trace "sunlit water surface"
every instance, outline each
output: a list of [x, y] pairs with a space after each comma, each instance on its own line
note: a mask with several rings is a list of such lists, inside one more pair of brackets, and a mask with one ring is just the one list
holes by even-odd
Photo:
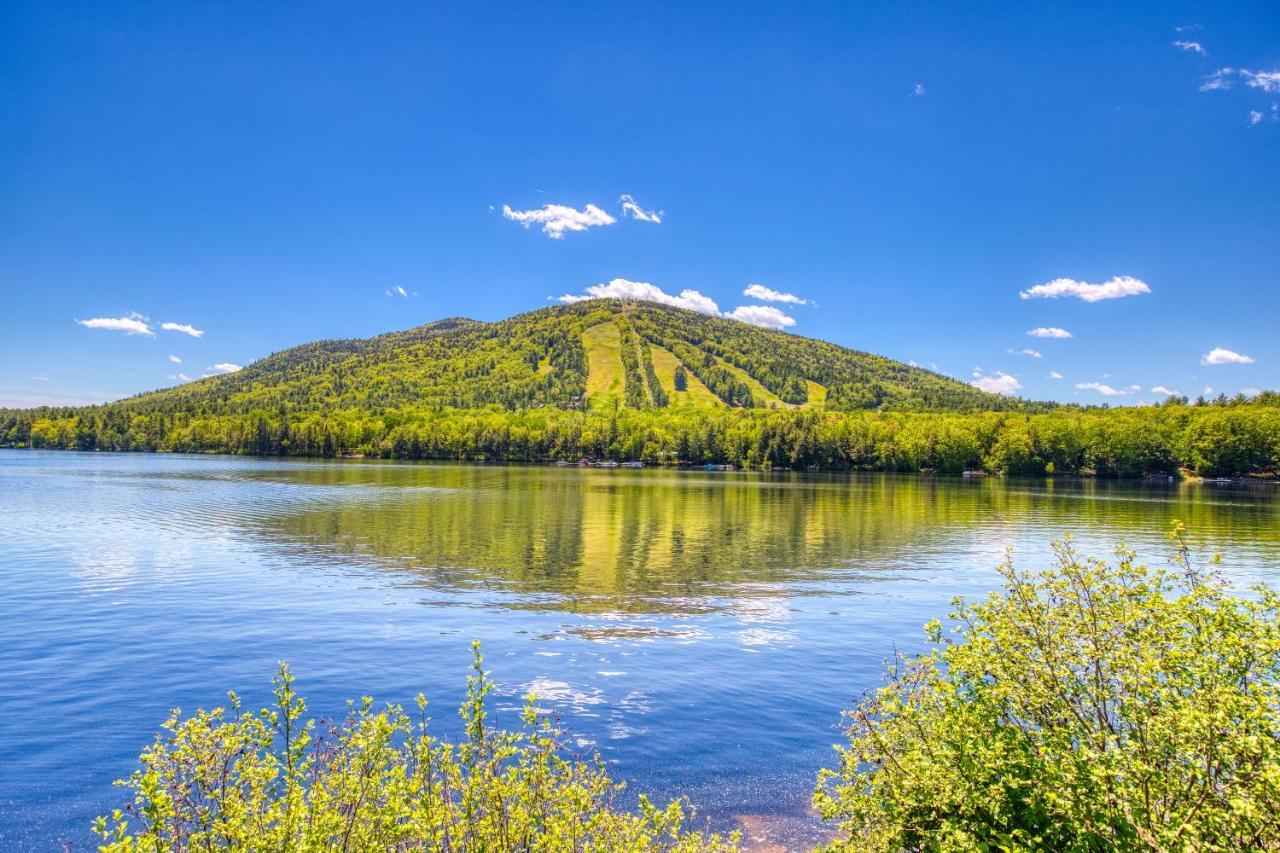
[[0, 847], [7, 849], [90, 848], [89, 821], [125, 801], [111, 781], [126, 775], [170, 707], [212, 706], [233, 688], [255, 706], [265, 701], [277, 659], [291, 662], [314, 712], [338, 715], [350, 696], [408, 703], [419, 690], [429, 695], [437, 730], [455, 734], [471, 639], [480, 639], [499, 690], [497, 717], [511, 723], [522, 694], [536, 691], [583, 748], [599, 750], [633, 792], [688, 796], [710, 824], [802, 848], [823, 831], [807, 810], [815, 773], [832, 759], [841, 708], [878, 681], [887, 654], [921, 647], [921, 624], [946, 612], [951, 596], [988, 593], [1007, 548], [1027, 567], [1044, 564], [1051, 539], [1070, 530], [1084, 550], [1106, 555], [1122, 539], [1153, 563], [1168, 559], [1163, 533], [1170, 519], [1183, 518], [1238, 582], [1280, 578], [1280, 488], [1261, 486], [940, 479], [912, 476], [781, 474], [261, 460], [213, 457], [0, 451]]

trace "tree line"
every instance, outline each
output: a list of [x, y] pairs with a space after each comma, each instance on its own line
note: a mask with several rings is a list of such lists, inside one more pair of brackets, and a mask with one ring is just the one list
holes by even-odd
[[1270, 393], [1252, 402], [1224, 401], [1217, 405], [1194, 405], [1175, 400], [1158, 406], [1106, 409], [1065, 408], [1041, 413], [982, 412], [969, 414], [740, 409], [711, 410], [623, 409], [609, 413], [586, 413], [549, 407], [528, 410], [395, 407], [378, 412], [353, 408], [324, 411], [255, 410], [235, 412], [135, 409], [119, 404], [95, 407], [0, 410], [0, 446], [108, 451], [214, 452], [263, 455], [540, 462], [581, 458], [808, 469], [958, 472], [976, 470], [1015, 475], [1092, 475], [1117, 478], [1177, 474], [1182, 468], [1208, 476], [1260, 475], [1280, 472], [1280, 395]]

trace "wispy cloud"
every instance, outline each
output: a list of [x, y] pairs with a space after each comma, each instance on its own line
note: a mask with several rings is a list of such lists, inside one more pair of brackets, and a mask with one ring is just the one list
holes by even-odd
[[807, 305], [809, 301], [789, 292], [780, 292], [757, 283], [751, 283], [744, 289], [743, 295], [760, 300], [799, 305]]
[[1168, 396], [1180, 396], [1180, 392], [1162, 385], [1156, 385], [1149, 389], [1150, 393]]
[[1244, 79], [1247, 86], [1260, 89], [1265, 92], [1271, 94], [1280, 93], [1280, 70], [1254, 72], [1246, 69], [1240, 69], [1240, 74]]
[[243, 369], [241, 365], [228, 362], [211, 365], [209, 369], [224, 374], [236, 372]]
[[637, 204], [632, 196], [628, 194], [622, 194], [620, 200], [624, 217], [628, 215], [637, 220], [650, 223], [657, 224], [661, 223], [664, 211], [646, 211]]
[[608, 282], [587, 287], [584, 294], [567, 294], [554, 298], [559, 302], [572, 303], [593, 299], [609, 298], [626, 300], [651, 302], [741, 321], [768, 328], [782, 328], [795, 325], [795, 319], [770, 306], [740, 306], [728, 312], [722, 312], [716, 302], [698, 291], [690, 289], [682, 290], [678, 295], [667, 293], [654, 284], [617, 278]]
[[409, 291], [401, 285], [395, 285], [383, 291], [386, 296], [392, 298], [403, 298], [418, 297], [417, 291]]
[[[1270, 70], [1255, 70], [1225, 66], [1219, 68], [1203, 78], [1199, 88], [1201, 92], [1225, 91], [1234, 87], [1237, 82], [1243, 82], [1247, 88], [1259, 90], [1266, 94], [1280, 94], [1280, 69]], [[1268, 118], [1268, 113], [1262, 109], [1250, 109], [1247, 114], [1247, 127], [1255, 127]], [[1272, 122], [1280, 121], [1280, 102], [1271, 102], [1269, 109], [1269, 117]]]
[[183, 383], [192, 381], [192, 377], [191, 377], [184, 373], [180, 372], [172, 375], [168, 378], [180, 380]]
[[1203, 92], [1218, 91], [1225, 90], [1231, 88], [1234, 83], [1234, 76], [1235, 70], [1229, 67], [1221, 68], [1206, 76], [1199, 87], [1199, 91]]
[[1057, 339], [1069, 339], [1073, 337], [1072, 333], [1062, 328], [1056, 327], [1038, 327], [1027, 331], [1026, 335], [1038, 338]]
[[1200, 92], [1220, 91], [1230, 89], [1239, 80], [1243, 81], [1247, 87], [1259, 89], [1268, 94], [1280, 93], [1280, 70], [1256, 71], [1242, 68], [1222, 67], [1206, 76], [1199, 87]]
[[795, 319], [773, 306], [755, 305], [746, 305], [737, 307], [722, 316], [765, 328], [780, 329], [795, 326]]
[[1175, 32], [1180, 33], [1196, 32], [1202, 29], [1202, 25], [1196, 23], [1186, 25], [1176, 26], [1174, 27]]
[[1040, 352], [1030, 348], [1025, 348], [1018, 350], [1010, 349], [1005, 350], [1010, 354], [1026, 356], [1039, 359], [1043, 357]]
[[1207, 53], [1202, 44], [1196, 41], [1184, 40], [1176, 40], [1171, 44], [1185, 51], [1193, 52], [1206, 57]]
[[988, 374], [979, 368], [975, 368], [972, 374], [973, 378], [969, 384], [985, 392], [1007, 395], [1013, 394], [1022, 388], [1020, 383], [1015, 376], [1002, 371], [998, 371]]
[[155, 336], [146, 317], [136, 312], [131, 312], [121, 317], [102, 317], [74, 321], [87, 328], [120, 331], [128, 335], [136, 335]]
[[1221, 347], [1214, 347], [1200, 359], [1202, 365], [1249, 364], [1254, 363], [1255, 358]]
[[914, 84], [912, 91], [912, 96], [915, 97], [923, 96], [926, 90], [924, 84], [918, 82]]
[[178, 355], [168, 354], [168, 359], [171, 363], [178, 364], [182, 364], [182, 360]]
[[613, 216], [593, 204], [587, 204], [583, 211], [561, 204], [548, 204], [539, 209], [522, 210], [513, 210], [510, 206], [503, 204], [502, 217], [522, 224], [526, 229], [535, 224], [541, 225], [541, 229], [550, 239], [561, 239], [566, 232], [581, 232], [593, 227], [610, 225], [617, 221]]
[[1066, 278], [1059, 278], [1046, 283], [1034, 286], [1019, 293], [1021, 299], [1074, 297], [1089, 303], [1105, 300], [1149, 293], [1151, 289], [1145, 282], [1130, 276], [1116, 276], [1103, 283], [1097, 284]]
[[1051, 371], [1048, 378], [1055, 380], [1061, 380], [1065, 377], [1062, 374], [1056, 371]]
[[1081, 383], [1076, 383], [1075, 388], [1083, 390], [1093, 390], [1105, 396], [1125, 396], [1141, 390], [1140, 386], [1136, 385], [1128, 386], [1124, 388], [1118, 388], [1099, 382], [1085, 382]]
[[165, 322], [160, 325], [162, 330], [178, 332], [197, 338], [203, 337], [204, 331], [196, 328], [188, 324], [181, 324], [173, 322]]

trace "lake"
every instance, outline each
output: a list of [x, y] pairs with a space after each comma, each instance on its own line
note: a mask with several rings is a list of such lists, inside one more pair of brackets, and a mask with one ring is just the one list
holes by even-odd
[[763, 473], [422, 464], [0, 450], [0, 842], [4, 849], [92, 848], [89, 821], [126, 800], [111, 780], [127, 775], [169, 709], [216, 705], [234, 688], [254, 707], [266, 701], [277, 659], [290, 661], [313, 713], [338, 715], [353, 696], [408, 703], [419, 690], [428, 694], [436, 731], [455, 735], [472, 639], [479, 639], [496, 682], [497, 718], [512, 723], [523, 694], [535, 690], [583, 749], [598, 750], [634, 793], [687, 794], [710, 824], [803, 847], [822, 832], [807, 810], [815, 773], [831, 760], [842, 708], [879, 681], [885, 657], [922, 646], [921, 625], [946, 613], [951, 596], [987, 594], [1007, 548], [1025, 568], [1045, 564], [1051, 539], [1072, 530], [1081, 549], [1104, 557], [1123, 539], [1151, 563], [1168, 560], [1167, 522], [1184, 519], [1198, 544], [1223, 553], [1226, 574], [1240, 582], [1280, 579], [1280, 489], [1273, 485], [967, 480], [902, 475]]

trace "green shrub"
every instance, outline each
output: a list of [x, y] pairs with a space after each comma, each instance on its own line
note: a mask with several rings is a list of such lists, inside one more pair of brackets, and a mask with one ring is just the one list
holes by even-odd
[[229, 709], [201, 710], [184, 719], [175, 711], [164, 727], [168, 733], [142, 753], [142, 768], [121, 784], [134, 790], [134, 803], [95, 824], [104, 851], [225, 849], [313, 851], [346, 850], [519, 851], [679, 851], [736, 849], [736, 839], [690, 832], [684, 807], [677, 800], [660, 809], [641, 796], [637, 810], [627, 812], [615, 803], [622, 786], [611, 781], [599, 764], [565, 757], [560, 735], [528, 698], [520, 731], [495, 731], [486, 724], [485, 700], [491, 689], [477, 646], [473, 676], [468, 679], [468, 697], [461, 709], [467, 737], [455, 745], [427, 734], [426, 701], [419, 695], [416, 720], [397, 705], [376, 711], [370, 698], [352, 704], [345, 721], [327, 728], [303, 717], [306, 706], [293, 690], [293, 677], [283, 664], [275, 682], [276, 704], [257, 713], [246, 712], [232, 693]]
[[[979, 604], [956, 601], [954, 639], [935, 621], [925, 626], [931, 649], [921, 656], [895, 658], [887, 685], [869, 694], [848, 716], [849, 728], [838, 769], [822, 772], [814, 804], [840, 831], [830, 850], [1227, 850], [1280, 848], [1280, 595], [1262, 586], [1249, 598], [1235, 597], [1213, 569], [1193, 566], [1180, 524], [1173, 527], [1179, 557], [1171, 569], [1149, 570], [1122, 546], [1114, 565], [1080, 556], [1067, 540], [1055, 544], [1056, 564], [1042, 573], [1019, 572], [1009, 560], [1000, 569], [1004, 588]], [[94, 825], [106, 851], [224, 849], [287, 850], [715, 851], [736, 849], [738, 839], [695, 832], [680, 800], [659, 809], [642, 796], [634, 811], [620, 807], [620, 791], [598, 762], [567, 758], [562, 736], [528, 698], [520, 730], [498, 731], [487, 725], [486, 698], [492, 689], [477, 651], [462, 714], [467, 734], [455, 745], [427, 734], [426, 701], [419, 695], [415, 717], [395, 705], [376, 711], [370, 698], [353, 703], [344, 721], [327, 727], [308, 719], [287, 666], [275, 679], [275, 706], [256, 713], [244, 711], [232, 693], [229, 706], [184, 717], [175, 711], [128, 781], [134, 802]]]
[[1216, 574], [1193, 567], [1179, 525], [1174, 525], [1180, 558], [1170, 570], [1147, 570], [1123, 547], [1114, 566], [1081, 557], [1067, 541], [1056, 543], [1056, 565], [1041, 574], [1027, 574], [1002, 566], [1003, 589], [979, 604], [956, 603], [954, 640], [935, 622], [926, 627], [931, 650], [920, 657], [896, 659], [886, 686], [870, 694], [848, 716], [849, 729], [839, 768], [822, 774], [814, 800], [825, 819], [838, 822], [841, 834], [831, 849], [881, 850], [1018, 849], [1086, 850], [1177, 849], [1277, 849], [1280, 838], [1280, 596], [1261, 586], [1249, 600], [1233, 597]]

